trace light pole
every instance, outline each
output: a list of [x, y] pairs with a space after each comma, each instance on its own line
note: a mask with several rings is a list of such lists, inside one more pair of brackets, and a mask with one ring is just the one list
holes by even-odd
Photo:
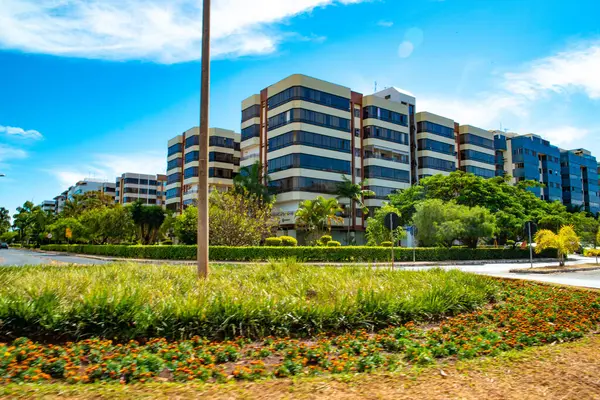
[[210, 76], [210, 12], [211, 0], [203, 0], [203, 18], [201, 72], [201, 95], [200, 114], [199, 137], [199, 164], [198, 173], [199, 177], [198, 196], [198, 246], [197, 250], [198, 264], [198, 277], [206, 279], [209, 273], [209, 218], [208, 214], [209, 210], [208, 201], [208, 154], [209, 136], [208, 138], [209, 116]]

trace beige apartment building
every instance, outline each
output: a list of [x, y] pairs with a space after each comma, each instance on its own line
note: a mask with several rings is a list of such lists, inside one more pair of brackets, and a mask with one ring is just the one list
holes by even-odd
[[416, 137], [417, 141], [418, 175], [419, 179], [430, 176], [440, 174], [447, 175], [457, 170], [457, 159], [455, 126], [455, 122], [451, 119], [427, 112], [420, 112], [416, 114], [417, 128], [417, 133]]
[[116, 178], [115, 187], [115, 203], [125, 205], [133, 203], [139, 200], [146, 205], [157, 205], [165, 207], [166, 175], [158, 174], [158, 175], [134, 173], [128, 172]]
[[458, 131], [458, 138], [457, 143], [459, 147], [457, 153], [460, 170], [468, 173], [472, 173], [478, 176], [486, 178], [491, 178], [496, 176], [494, 132], [468, 125], [460, 125]]
[[[411, 183], [411, 169], [410, 126], [414, 124], [414, 98], [402, 91], [392, 88], [367, 96], [353, 91], [349, 88], [302, 75], [292, 75], [266, 88], [242, 102], [242, 119], [241, 166], [247, 166], [259, 161], [270, 179], [270, 183], [277, 195], [274, 214], [279, 217], [281, 230], [290, 235], [296, 236], [295, 213], [302, 201], [320, 196], [335, 197], [336, 185], [342, 181], [342, 174], [356, 183], [368, 178], [368, 188], [376, 192], [377, 196], [366, 201], [369, 207], [379, 207], [386, 195], [395, 190], [409, 187]], [[344, 223], [337, 226], [333, 236], [344, 236], [344, 228], [350, 224], [358, 231], [364, 230], [364, 221], [361, 211], [357, 209], [355, 222], [349, 220], [350, 213], [346, 212]]]
[[[179, 212], [187, 206], [195, 204], [197, 198], [198, 188], [199, 146], [199, 127], [194, 127], [168, 141], [166, 196], [166, 208], [175, 212]], [[233, 179], [239, 171], [240, 161], [240, 134], [225, 129], [215, 128], [209, 128], [209, 190], [227, 190], [233, 186]]]

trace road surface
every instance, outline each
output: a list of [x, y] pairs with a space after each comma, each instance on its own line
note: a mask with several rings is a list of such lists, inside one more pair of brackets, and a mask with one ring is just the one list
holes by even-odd
[[2, 249], [0, 252], [0, 266], [19, 266], [30, 265], [53, 264], [63, 265], [66, 264], [82, 264], [86, 265], [101, 264], [106, 264], [108, 261], [91, 259], [82, 257], [62, 255], [53, 253], [41, 253], [28, 250]]
[[[463, 271], [503, 278], [514, 278], [592, 288], [600, 288], [600, 270], [583, 272], [573, 272], [543, 275], [535, 274], [513, 274], [508, 271], [517, 268], [527, 268], [530, 264], [516, 263], [503, 264], [461, 265], [452, 265], [440, 266], [445, 269], [459, 269]], [[90, 265], [111, 263], [111, 261], [99, 259], [95, 259], [72, 255], [66, 255], [59, 253], [43, 253], [26, 250], [0, 250], [0, 266], [13, 265], [21, 266], [26, 265], [55, 264], [59, 265], [74, 264]], [[573, 257], [574, 261], [567, 263], [570, 265], [587, 263], [594, 264], [596, 259], [580, 257]], [[416, 267], [400, 267], [406, 270], [429, 269], [434, 267], [418, 266]], [[536, 268], [557, 263], [535, 263]], [[145, 259], [146, 263], [151, 261]], [[378, 267], [385, 268], [379, 264]], [[166, 262], [161, 260], [161, 264]]]

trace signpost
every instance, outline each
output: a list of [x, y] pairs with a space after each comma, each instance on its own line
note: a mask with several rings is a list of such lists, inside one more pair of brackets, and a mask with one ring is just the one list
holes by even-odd
[[392, 235], [392, 240], [391, 253], [392, 261], [391, 259], [392, 267], [391, 265], [392, 270], [394, 269], [395, 265], [394, 266], [395, 261], [394, 252], [395, 241], [395, 237], [394, 233], [396, 229], [400, 226], [400, 218], [396, 213], [390, 212], [384, 218], [384, 226], [390, 230]]
[[528, 239], [530, 254], [530, 268], [533, 268], [533, 255], [532, 238], [533, 236], [537, 230], [537, 225], [532, 221], [528, 221], [525, 225], [525, 232], [528, 236], [529, 240]]

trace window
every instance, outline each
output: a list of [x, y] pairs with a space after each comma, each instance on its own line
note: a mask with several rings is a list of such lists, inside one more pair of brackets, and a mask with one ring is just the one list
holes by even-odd
[[233, 163], [233, 154], [228, 153], [216, 152], [210, 152], [209, 155], [209, 161], [215, 162], [232, 163]]
[[346, 98], [321, 91], [300, 86], [294, 86], [272, 96], [268, 100], [268, 108], [272, 109], [293, 100], [301, 100], [326, 106], [346, 111], [350, 111], [350, 100]]
[[[460, 137], [460, 144], [471, 144], [482, 147], [494, 150], [495, 149], [493, 140], [488, 139], [483, 137], [472, 134], [461, 134]], [[523, 149], [518, 149], [521, 150]]]
[[367, 166], [364, 168], [365, 174], [365, 178], [376, 178], [395, 181], [410, 183], [410, 175], [409, 171], [403, 170], [399, 170], [385, 167], [377, 166]]
[[408, 126], [408, 116], [403, 114], [374, 106], [368, 106], [363, 108], [363, 118], [365, 119], [372, 118], [404, 126]]
[[178, 153], [182, 151], [182, 144], [180, 143], [176, 143], [168, 148], [168, 156]]
[[346, 140], [325, 135], [302, 131], [291, 131], [268, 140], [268, 147], [269, 151], [273, 151], [293, 145], [303, 145], [349, 153], [351, 148], [351, 144], [350, 140]]
[[369, 159], [373, 158], [396, 162], [400, 163], [409, 164], [409, 155], [407, 154], [392, 153], [368, 150], [365, 150], [365, 159]]
[[366, 126], [363, 128], [364, 132], [364, 139], [375, 138], [396, 143], [401, 144], [408, 145], [408, 134], [401, 132], [375, 126]]
[[272, 130], [290, 123], [297, 122], [301, 122], [338, 130], [350, 132], [350, 120], [309, 110], [296, 108], [274, 116], [268, 119], [268, 130]]
[[199, 151], [192, 151], [185, 154], [185, 162], [186, 164], [191, 162], [198, 161], [199, 159]]
[[170, 184], [180, 182], [181, 178], [181, 173], [176, 173], [168, 176], [167, 180], [167, 184]]
[[419, 133], [423, 132], [430, 133], [449, 138], [454, 138], [455, 136], [454, 129], [452, 128], [430, 122], [426, 121], [417, 122], [417, 132]]
[[241, 122], [243, 122], [255, 117], [260, 117], [260, 105], [253, 105], [243, 110], [242, 111], [242, 118]]
[[418, 150], [425, 150], [437, 152], [445, 154], [454, 155], [455, 150], [455, 146], [453, 144], [449, 144], [429, 139], [418, 139]]
[[354, 117], [360, 118], [360, 109], [358, 108], [354, 108]]
[[209, 146], [221, 147], [234, 149], [239, 150], [239, 143], [234, 141], [234, 139], [221, 137], [219, 136], [211, 136], [209, 139]]
[[200, 144], [199, 143], [199, 135], [194, 135], [187, 138], [186, 137], [185, 143], [185, 147], [186, 149], [192, 146]]
[[270, 173], [295, 168], [302, 168], [346, 174], [351, 174], [351, 165], [350, 161], [341, 160], [305, 154], [299, 153], [295, 153], [269, 160], [268, 165], [268, 172]]
[[186, 179], [199, 176], [198, 175], [198, 167], [189, 167], [184, 170], [184, 179]]
[[140, 185], [148, 185], [149, 183], [148, 179], [140, 179], [139, 182]]
[[210, 167], [208, 173], [209, 177], [214, 178], [232, 179], [235, 175], [231, 169], [216, 168]]
[[260, 133], [260, 125], [256, 124], [254, 124], [242, 129], [241, 134], [241, 140], [244, 141], [255, 137], [259, 137]]
[[396, 192], [398, 190], [395, 188], [386, 187], [378, 186], [368, 186], [364, 189], [373, 191], [375, 194], [375, 196], [369, 198], [383, 199], [387, 199], [389, 195]]
[[354, 133], [356, 137], [360, 137], [360, 130], [359, 128], [355, 128], [355, 133]]
[[476, 161], [488, 164], [495, 164], [495, 160], [494, 156], [486, 153], [480, 152], [473, 150], [461, 150], [461, 159], [465, 160], [469, 160]]
[[168, 162], [167, 166], [167, 170], [175, 169], [176, 168], [181, 167], [182, 163], [182, 159], [183, 158], [179, 157]]
[[335, 194], [337, 189], [338, 181], [304, 177], [291, 177], [269, 182], [271, 187], [276, 194], [288, 192], [297, 191], [330, 194]]
[[432, 157], [419, 157], [418, 164], [418, 168], [423, 169], [431, 169], [443, 171], [451, 172], [456, 170], [456, 166], [455, 162], [436, 158]]
[[125, 184], [137, 184], [139, 183], [139, 179], [135, 178], [125, 178], [124, 181]]
[[485, 178], [491, 178], [495, 176], [495, 172], [492, 170], [471, 166], [466, 166], [462, 168], [465, 172], [474, 174], [475, 175]]

